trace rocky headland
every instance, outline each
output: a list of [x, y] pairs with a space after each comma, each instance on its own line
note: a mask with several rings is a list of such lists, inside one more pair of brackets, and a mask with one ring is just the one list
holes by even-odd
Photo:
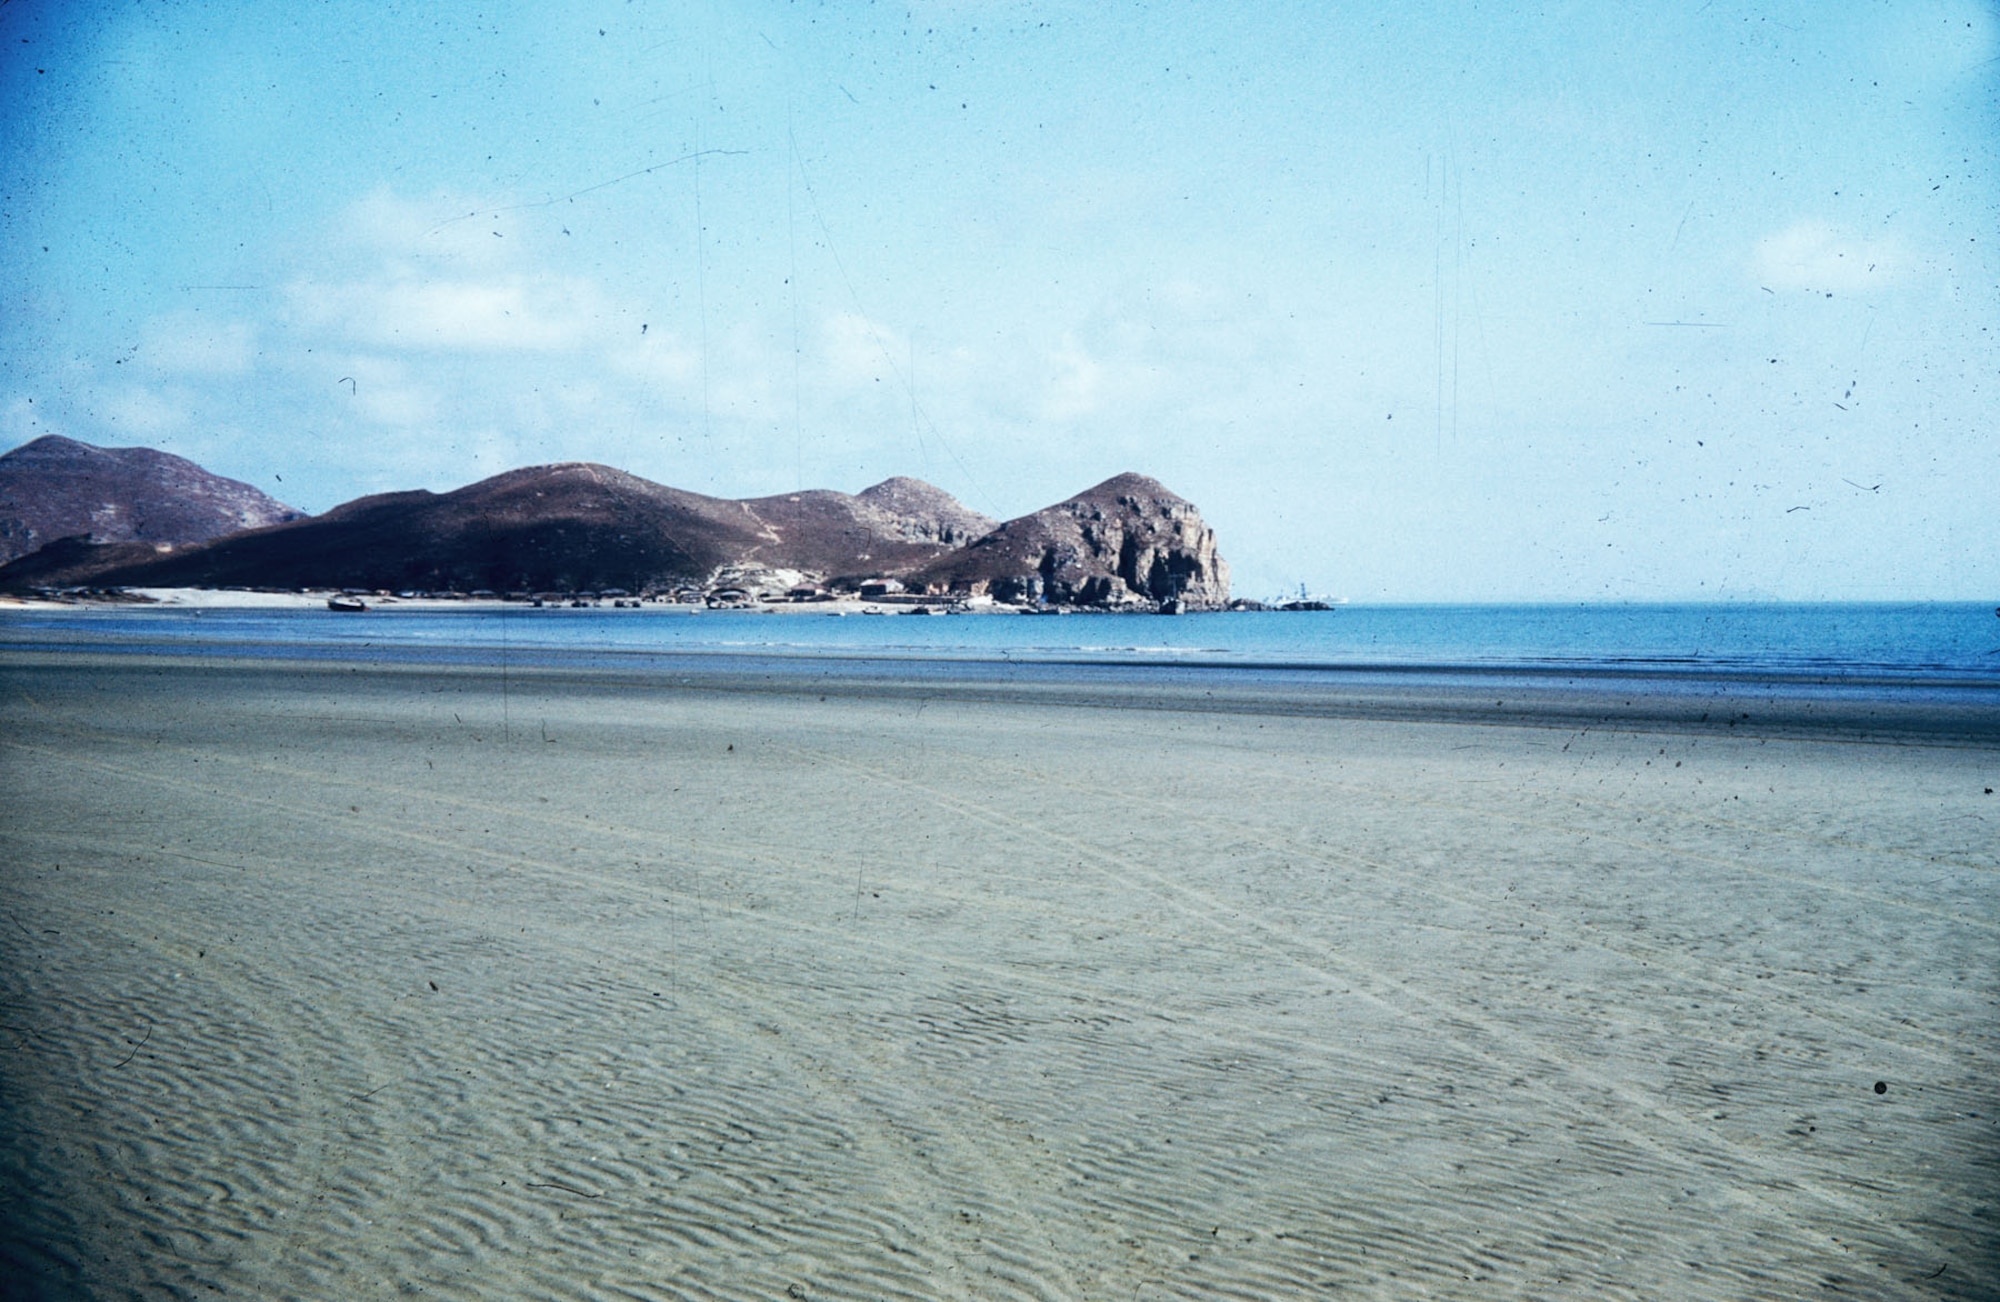
[[[219, 529], [205, 541], [154, 542], [155, 535], [73, 532], [0, 568], [0, 589], [221, 587], [505, 594], [603, 592], [689, 596], [722, 592], [752, 600], [847, 591], [1108, 610], [1215, 609], [1228, 605], [1228, 569], [1196, 507], [1149, 477], [1124, 473], [1054, 506], [1001, 524], [929, 484], [899, 476], [852, 495], [824, 489], [746, 499], [708, 498], [594, 463], [561, 463], [510, 471], [449, 492], [410, 491], [365, 496], [313, 517], [257, 520], [261, 527]], [[104, 519], [167, 519], [148, 489], [122, 499], [94, 488]], [[70, 483], [49, 491], [72, 500], [85, 491]]]
[[927, 591], [980, 593], [1015, 604], [1045, 603], [1104, 608], [1154, 607], [1177, 600], [1190, 609], [1218, 609], [1229, 604], [1228, 568], [1218, 552], [1215, 535], [1192, 504], [1146, 476], [1125, 472], [1054, 506], [1003, 524], [968, 545], [915, 571], [906, 582]]

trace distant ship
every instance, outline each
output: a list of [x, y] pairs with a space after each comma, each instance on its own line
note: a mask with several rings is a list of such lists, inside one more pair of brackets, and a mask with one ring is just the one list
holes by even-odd
[[348, 613], [366, 612], [369, 608], [361, 598], [352, 595], [336, 594], [328, 598], [327, 607], [330, 611]]

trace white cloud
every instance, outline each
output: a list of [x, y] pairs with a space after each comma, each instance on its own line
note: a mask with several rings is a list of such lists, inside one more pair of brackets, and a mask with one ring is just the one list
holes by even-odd
[[101, 413], [109, 424], [127, 436], [157, 437], [182, 428], [188, 423], [189, 413], [183, 395], [170, 396], [148, 387], [133, 386], [110, 391], [103, 397]]
[[516, 435], [496, 428], [487, 427], [471, 431], [462, 438], [461, 450], [469, 455], [472, 471], [468, 478], [482, 478], [517, 468], [530, 459], [525, 453]]
[[1106, 380], [1105, 367], [1071, 336], [1066, 336], [1061, 345], [1049, 355], [1052, 369], [1042, 405], [1042, 415], [1049, 419], [1062, 421], [1090, 415], [1098, 410], [1102, 402]]
[[153, 319], [147, 326], [138, 357], [164, 373], [182, 375], [234, 376], [248, 373], [255, 363], [257, 335], [255, 329], [246, 322], [209, 320], [195, 313], [178, 313]]
[[443, 195], [416, 202], [379, 189], [348, 206], [340, 216], [318, 273], [293, 283], [287, 291], [296, 326], [328, 336], [325, 342], [369, 347], [485, 353], [570, 351], [607, 326], [611, 308], [596, 281], [547, 271], [528, 232], [505, 230], [504, 214], [459, 196]]
[[489, 279], [401, 279], [338, 283], [303, 283], [292, 286], [291, 298], [304, 326], [335, 332], [342, 340], [382, 347], [476, 351], [564, 351], [579, 347], [605, 313], [606, 307], [594, 283], [572, 278], [511, 275]]
[[369, 254], [384, 255], [405, 264], [445, 263], [477, 268], [502, 267], [518, 262], [524, 254], [524, 237], [520, 232], [503, 229], [508, 225], [494, 207], [460, 195], [442, 194], [423, 200], [405, 199], [386, 189], [377, 189], [344, 209], [335, 233], [335, 240]]
[[668, 330], [655, 330], [635, 340], [628, 340], [605, 354], [619, 373], [637, 380], [650, 389], [679, 394], [700, 382], [701, 358], [699, 349]]
[[710, 340], [709, 394], [714, 410], [750, 420], [776, 412], [782, 389], [784, 406], [789, 410], [791, 387], [788, 374], [781, 379], [782, 355], [766, 345], [752, 326], [745, 321], [719, 333]]
[[903, 337], [888, 327], [857, 313], [846, 312], [830, 315], [822, 324], [822, 360], [829, 379], [837, 384], [856, 386], [893, 382], [895, 369], [903, 364], [899, 359], [908, 356], [908, 345]]
[[373, 422], [409, 429], [425, 429], [437, 422], [442, 404], [436, 388], [413, 377], [409, 367], [400, 360], [357, 354], [336, 364], [341, 374], [336, 381], [336, 401], [350, 404]]
[[65, 430], [52, 423], [33, 400], [24, 395], [16, 395], [0, 408], [0, 440], [10, 447], [50, 434], [65, 434]]
[[1868, 240], [1849, 236], [1824, 223], [1806, 220], [1759, 240], [1754, 252], [1753, 265], [1758, 284], [1775, 289], [1844, 292], [1883, 287], [1897, 278], [1908, 259], [1895, 239]]

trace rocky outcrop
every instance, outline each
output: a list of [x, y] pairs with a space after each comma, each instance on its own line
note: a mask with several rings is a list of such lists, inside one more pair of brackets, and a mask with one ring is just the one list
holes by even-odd
[[964, 546], [992, 531], [1000, 522], [967, 508], [947, 493], [923, 481], [898, 475], [861, 491], [856, 500], [878, 514], [908, 541], [954, 548]]
[[75, 537], [99, 544], [138, 542], [172, 547], [205, 542], [232, 533], [298, 518], [300, 513], [245, 483], [215, 475], [186, 459], [146, 448], [101, 448], [58, 436], [44, 436], [0, 456], [0, 564], [31, 553], [56, 540]]
[[1118, 609], [1151, 608], [1178, 599], [1189, 609], [1219, 609], [1229, 602], [1227, 565], [1219, 555], [1214, 534], [1193, 505], [1148, 477], [1127, 472], [1059, 504], [1006, 523], [965, 548], [914, 571], [904, 582], [933, 591], [989, 595], [1000, 601]]
[[852, 495], [829, 490], [817, 490], [745, 500], [736, 504], [754, 523], [762, 538], [740, 560], [802, 571], [825, 578], [897, 573], [920, 566], [990, 531], [998, 523], [965, 507], [952, 496], [922, 481], [899, 476]]

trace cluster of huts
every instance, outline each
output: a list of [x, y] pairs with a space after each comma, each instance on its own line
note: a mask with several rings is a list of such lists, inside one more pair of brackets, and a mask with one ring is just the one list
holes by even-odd
[[874, 579], [831, 586], [807, 583], [779, 587], [727, 581], [706, 586], [688, 585], [635, 592], [617, 587], [590, 590], [536, 591], [455, 590], [384, 590], [353, 588], [341, 589], [342, 595], [407, 600], [477, 600], [515, 602], [537, 607], [593, 607], [636, 608], [652, 604], [699, 606], [715, 609], [743, 608], [763, 605], [829, 602], [848, 596], [892, 604], [935, 603], [939, 598], [909, 593], [894, 579]]

